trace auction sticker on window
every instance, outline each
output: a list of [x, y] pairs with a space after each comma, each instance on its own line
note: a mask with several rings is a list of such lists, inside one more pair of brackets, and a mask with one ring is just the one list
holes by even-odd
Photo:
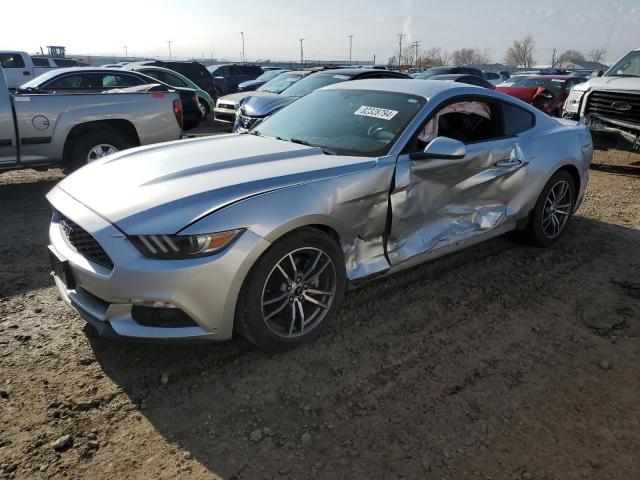
[[376, 118], [386, 120], [391, 120], [398, 112], [398, 111], [363, 105], [354, 112], [354, 115], [358, 115]]

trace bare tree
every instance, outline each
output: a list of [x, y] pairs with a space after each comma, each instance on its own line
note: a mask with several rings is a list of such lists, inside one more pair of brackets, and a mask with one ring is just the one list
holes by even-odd
[[453, 52], [451, 56], [452, 63], [460, 65], [483, 65], [491, 62], [491, 58], [487, 50], [483, 51], [475, 48], [463, 48]]
[[417, 64], [422, 67], [442, 66], [448, 64], [448, 56], [447, 52], [443, 53], [441, 47], [434, 47], [422, 52], [419, 56]]
[[585, 60], [585, 56], [580, 52], [576, 50], [569, 49], [563, 53], [560, 57], [560, 61], [566, 63], [571, 63], [575, 64]]
[[588, 55], [588, 57], [591, 61], [601, 63], [604, 59], [606, 52], [606, 47], [599, 47], [601, 48], [592, 49]]
[[532, 35], [528, 35], [522, 40], [515, 40], [510, 48], [508, 49], [504, 60], [506, 65], [516, 67], [532, 68], [535, 63], [534, 52], [536, 43]]

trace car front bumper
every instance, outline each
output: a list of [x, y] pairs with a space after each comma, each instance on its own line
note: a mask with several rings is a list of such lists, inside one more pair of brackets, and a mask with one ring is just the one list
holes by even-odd
[[223, 108], [216, 107], [214, 110], [214, 115], [215, 121], [226, 124], [233, 125], [236, 118], [236, 114], [235, 110]]
[[[226, 250], [214, 256], [184, 260], [156, 260], [143, 257], [123, 233], [110, 223], [57, 188], [52, 191], [48, 197], [54, 208], [93, 236], [111, 259], [114, 266], [111, 270], [89, 260], [75, 249], [66, 238], [54, 214], [49, 230], [50, 250], [60, 259], [67, 262], [75, 284], [67, 287], [61, 277], [54, 274], [55, 283], [63, 300], [103, 335], [143, 340], [204, 340], [219, 341], [231, 338], [237, 299], [243, 282], [253, 263], [270, 243], [250, 231], [246, 231]], [[172, 305], [183, 312], [194, 322], [188, 326], [142, 325], [133, 314], [135, 306], [159, 305]]]

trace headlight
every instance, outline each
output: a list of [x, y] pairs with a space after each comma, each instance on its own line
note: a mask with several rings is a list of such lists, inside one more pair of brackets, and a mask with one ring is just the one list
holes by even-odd
[[580, 108], [580, 104], [583, 96], [585, 92], [578, 90], [573, 89], [570, 93], [565, 102], [564, 108], [565, 112], [578, 113]]
[[179, 259], [196, 258], [211, 255], [219, 252], [231, 244], [245, 229], [233, 230], [209, 234], [187, 235], [145, 235], [128, 237], [137, 249], [146, 257], [158, 259]]

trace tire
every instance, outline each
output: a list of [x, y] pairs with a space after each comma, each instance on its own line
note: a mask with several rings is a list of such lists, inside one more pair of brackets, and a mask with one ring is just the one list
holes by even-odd
[[[304, 228], [291, 233], [274, 243], [258, 260], [248, 275], [239, 297], [236, 312], [235, 329], [239, 334], [262, 350], [271, 351], [283, 351], [311, 341], [319, 336], [328, 326], [343, 302], [346, 285], [346, 276], [343, 257], [337, 242], [324, 232], [311, 228]], [[294, 273], [293, 264], [297, 267], [298, 276]]]
[[[560, 170], [552, 176], [543, 189], [537, 201], [526, 228], [523, 233], [526, 240], [535, 245], [547, 247], [555, 243], [565, 234], [573, 214], [576, 200], [576, 189], [574, 180], [571, 174], [565, 170]], [[562, 185], [565, 185], [568, 190], [563, 194]], [[550, 220], [550, 216], [554, 216], [556, 220]], [[553, 200], [554, 195], [557, 201]]]
[[[101, 129], [82, 134], [75, 142], [71, 149], [69, 161], [64, 173], [69, 173], [85, 165], [90, 161], [90, 152], [95, 148], [101, 145], [112, 147], [114, 149], [110, 153], [127, 149], [135, 146], [134, 142], [125, 135], [115, 130], [109, 129]], [[110, 150], [104, 149], [105, 153]]]
[[202, 114], [202, 118], [204, 119], [208, 116], [210, 112], [210, 108], [208, 104], [208, 102], [201, 98], [198, 98], [199, 108]]

